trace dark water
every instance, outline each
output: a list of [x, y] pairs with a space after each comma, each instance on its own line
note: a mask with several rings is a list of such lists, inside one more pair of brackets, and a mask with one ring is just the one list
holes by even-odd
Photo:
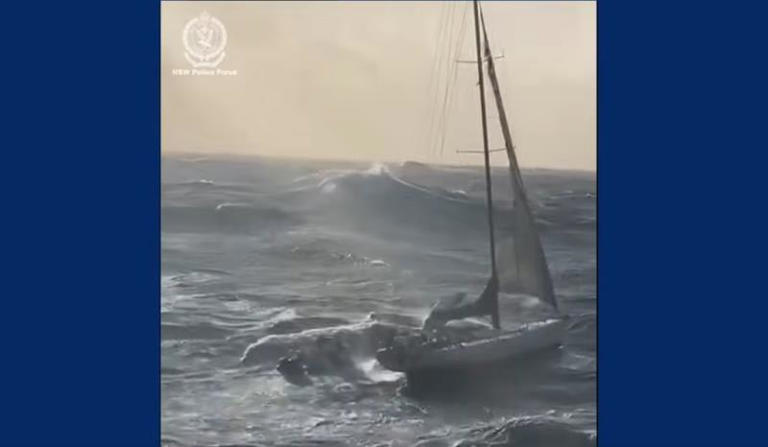
[[[366, 165], [244, 158], [215, 159], [196, 156], [170, 156], [163, 159], [162, 190], [162, 436], [165, 445], [457, 445], [583, 446], [596, 444], [596, 390], [595, 179], [592, 173], [529, 170], [523, 173], [542, 236], [562, 310], [573, 317], [565, 347], [535, 358], [517, 361], [446, 392], [421, 398], [408, 397], [397, 391], [404, 378], [381, 368], [372, 357], [383, 332], [417, 324], [437, 298], [458, 292], [479, 293], [489, 270], [482, 173], [481, 169], [426, 166], [418, 164]], [[322, 342], [330, 340], [339, 350], [326, 375], [315, 377], [311, 387], [287, 383], [274, 369], [277, 360], [291, 351], [303, 351], [322, 361]], [[501, 318], [507, 327], [538, 316], [542, 309], [535, 299], [506, 296]], [[502, 184], [505, 170], [493, 173]]]

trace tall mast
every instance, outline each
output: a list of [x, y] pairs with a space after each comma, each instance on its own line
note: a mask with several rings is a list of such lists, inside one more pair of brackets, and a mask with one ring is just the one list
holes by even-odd
[[483, 56], [481, 49], [479, 14], [479, 7], [478, 0], [473, 0], [477, 64], [479, 83], [483, 140], [486, 185], [487, 211], [489, 230], [490, 253], [491, 263], [491, 276], [487, 285], [479, 300], [486, 309], [490, 313], [493, 327], [499, 330], [500, 324], [498, 301], [498, 281], [496, 259], [495, 234], [494, 228], [493, 207], [490, 161], [490, 154], [488, 140], [483, 67]]
[[474, 19], [476, 44], [477, 66], [478, 72], [481, 110], [483, 141], [485, 169], [487, 208], [489, 231], [490, 248], [491, 266], [491, 281], [496, 281], [497, 275], [495, 248], [492, 190], [490, 165], [487, 124], [484, 83], [483, 68], [483, 55], [481, 51], [481, 45], [478, 0], [474, 0], [473, 4], [474, 8]]

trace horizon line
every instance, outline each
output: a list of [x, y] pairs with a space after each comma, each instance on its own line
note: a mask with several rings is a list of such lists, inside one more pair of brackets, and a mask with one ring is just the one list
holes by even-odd
[[[417, 158], [409, 159], [379, 159], [357, 158], [325, 157], [313, 157], [309, 155], [298, 155], [300, 156], [233, 152], [207, 152], [172, 149], [161, 149], [160, 153], [161, 157], [166, 156], [204, 156], [209, 159], [244, 158], [262, 158], [278, 160], [291, 160], [320, 162], [355, 163], [418, 163], [426, 165], [432, 165], [456, 168], [465, 167], [483, 167], [484, 163], [472, 164], [443, 163], [436, 161], [425, 161]], [[543, 170], [577, 172], [593, 174], [597, 175], [597, 169], [556, 167], [528, 166], [520, 166], [521, 170]], [[504, 168], [506, 164], [492, 164], [491, 168]]]

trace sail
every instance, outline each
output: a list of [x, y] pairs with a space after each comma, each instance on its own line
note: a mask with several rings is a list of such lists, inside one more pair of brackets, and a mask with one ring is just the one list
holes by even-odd
[[[446, 300], [433, 307], [424, 323], [425, 329], [431, 329], [444, 325], [447, 321], [475, 316], [490, 316], [494, 328], [500, 328], [498, 292], [529, 294], [537, 297], [557, 310], [557, 303], [549, 270], [525, 191], [508, 125], [484, 22], [479, 11], [479, 2], [474, 0], [476, 45], [484, 151], [491, 268], [491, 275], [481, 295], [473, 301], [467, 301], [463, 295]], [[497, 208], [494, 204], [489, 155], [483, 68], [484, 61], [487, 65], [487, 71], [498, 113], [509, 162], [509, 175], [512, 200], [510, 209]], [[484, 43], [484, 54], [481, 50], [480, 22]]]
[[507, 218], [510, 222], [499, 222], [496, 235], [497, 243], [496, 254], [497, 274], [500, 291], [510, 293], [521, 293], [535, 296], [557, 310], [557, 303], [549, 270], [541, 243], [530, 208], [519, 169], [500, 91], [493, 58], [490, 49], [484, 21], [482, 21], [484, 41], [484, 55], [487, 65], [487, 71], [496, 105], [509, 162], [510, 186], [512, 190], [512, 210], [506, 213], [499, 209], [495, 214], [495, 219]]

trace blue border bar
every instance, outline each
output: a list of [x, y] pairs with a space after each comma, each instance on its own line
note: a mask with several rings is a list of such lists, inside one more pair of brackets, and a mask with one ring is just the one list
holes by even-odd
[[598, 436], [600, 445], [768, 445], [765, 429], [768, 376], [765, 323], [768, 310], [764, 282], [766, 262], [765, 219], [760, 216], [765, 200], [766, 69], [758, 64], [765, 61], [766, 17], [760, 2], [626, 2], [598, 1], [598, 272], [599, 328], [598, 351]]
[[2, 190], [3, 284], [0, 331], [2, 345], [0, 375], [0, 445], [105, 445], [158, 446], [160, 441], [159, 247], [160, 98], [159, 94], [160, 4], [154, 0], [123, 2], [19, 2], [4, 6], [8, 36], [13, 36], [3, 59], [5, 120], [2, 165]]

